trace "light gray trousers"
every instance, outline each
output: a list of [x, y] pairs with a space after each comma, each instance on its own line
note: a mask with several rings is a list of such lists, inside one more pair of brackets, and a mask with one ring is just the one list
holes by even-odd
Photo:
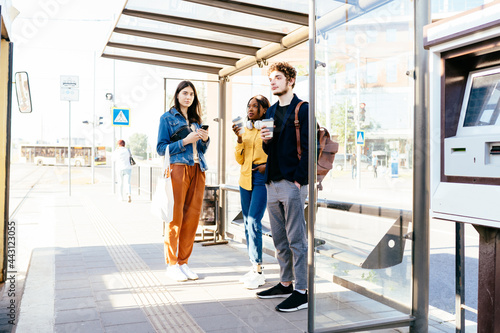
[[270, 220], [273, 241], [277, 252], [277, 257], [280, 268], [280, 281], [295, 281], [295, 289], [307, 289], [307, 254], [308, 250], [306, 225], [304, 215], [304, 206], [308, 191], [308, 185], [302, 186], [299, 191], [295, 184], [287, 180], [281, 180], [276, 182], [272, 181], [266, 185], [267, 191], [267, 208]]

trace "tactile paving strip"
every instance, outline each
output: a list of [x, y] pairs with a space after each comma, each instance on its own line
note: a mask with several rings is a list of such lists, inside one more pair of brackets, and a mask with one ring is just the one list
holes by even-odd
[[131, 290], [136, 301], [146, 315], [156, 332], [184, 332], [188, 333], [203, 332], [194, 320], [174, 298], [154, 275], [146, 264], [130, 246], [126, 242], [108, 220], [88, 198], [83, 198], [85, 206], [91, 208], [86, 210], [90, 219], [102, 239], [105, 243], [106, 247], [117, 267], [126, 285]]

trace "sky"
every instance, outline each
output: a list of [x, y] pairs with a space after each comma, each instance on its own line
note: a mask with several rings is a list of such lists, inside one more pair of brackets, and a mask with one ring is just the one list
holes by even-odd
[[[86, 144], [92, 145], [92, 125], [84, 125], [83, 121], [92, 121], [94, 117], [104, 117], [104, 124], [96, 128], [95, 144], [111, 146], [113, 142], [113, 126], [111, 126], [111, 103], [105, 99], [106, 93], [115, 93], [115, 107], [130, 109], [130, 127], [115, 127], [115, 140], [122, 138], [126, 140], [133, 133], [147, 134], [150, 145], [155, 148], [159, 118], [163, 111], [163, 77], [170, 76], [179, 77], [175, 70], [159, 67], [100, 58], [100, 56], [116, 20], [124, 5], [124, 0], [12, 0], [12, 4], [20, 13], [12, 22], [11, 40], [14, 44], [14, 72], [27, 71], [29, 76], [33, 111], [29, 114], [19, 114], [14, 94], [13, 107], [12, 139], [14, 143], [19, 142], [34, 143], [43, 141], [51, 144], [66, 143], [70, 134], [72, 139], [86, 140]], [[60, 92], [60, 78], [62, 76], [77, 76], [79, 80], [79, 101], [61, 101]]]

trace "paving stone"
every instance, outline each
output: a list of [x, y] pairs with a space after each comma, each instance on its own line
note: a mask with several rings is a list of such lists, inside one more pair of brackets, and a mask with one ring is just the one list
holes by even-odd
[[61, 311], [57, 311], [55, 314], [55, 324], [72, 323], [91, 321], [97, 320], [99, 319], [99, 315], [96, 308], [87, 308], [83, 309], [77, 309]]
[[143, 311], [137, 309], [117, 310], [106, 312], [101, 312], [101, 319], [105, 327], [115, 325], [135, 323], [139, 323], [147, 321], [147, 319]]
[[59, 333], [90, 333], [88, 332], [97, 333], [101, 333], [105, 332], [101, 324], [100, 320], [94, 320], [90, 321], [74, 323], [56, 324], [54, 327], [54, 332]]
[[55, 304], [54, 306], [56, 311], [70, 310], [75, 309], [92, 308], [96, 308], [96, 303], [94, 299], [94, 297], [80, 297], [78, 298], [71, 298], [55, 300]]

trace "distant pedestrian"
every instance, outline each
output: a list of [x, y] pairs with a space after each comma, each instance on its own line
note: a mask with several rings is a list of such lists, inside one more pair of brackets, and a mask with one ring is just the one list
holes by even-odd
[[352, 179], [355, 179], [357, 176], [357, 158], [356, 154], [352, 154], [350, 161], [351, 169], [351, 173]]
[[249, 100], [247, 104], [247, 111], [248, 121], [244, 130], [234, 123], [232, 128], [237, 137], [237, 143], [235, 151], [235, 156], [236, 160], [241, 166], [240, 176], [239, 180], [241, 205], [245, 229], [245, 233], [248, 253], [253, 266], [251, 270], [240, 279], [248, 289], [254, 289], [266, 283], [262, 265], [262, 226], [261, 221], [265, 211], [267, 202], [267, 194], [264, 175], [266, 167], [267, 155], [263, 150], [262, 145], [262, 140], [260, 136], [260, 121], [264, 116], [270, 104], [267, 98], [261, 95], [256, 95]]
[[[308, 191], [308, 159], [309, 123], [308, 119], [309, 109], [307, 103], [302, 104], [298, 113], [300, 143], [302, 152], [299, 159], [297, 147], [298, 140], [295, 124], [295, 108], [301, 100], [293, 93], [297, 72], [294, 67], [284, 61], [270, 65], [268, 72], [272, 92], [280, 100], [269, 108], [265, 118], [274, 118], [273, 134], [267, 126], [261, 130], [261, 137], [263, 141], [263, 149], [268, 155], [266, 170], [266, 184], [268, 200], [267, 208], [271, 225], [273, 243], [277, 251], [277, 257], [280, 268], [280, 282], [272, 288], [257, 293], [258, 298], [266, 298], [287, 297], [284, 301], [276, 306], [277, 311], [290, 312], [308, 308], [307, 279], [307, 256], [308, 250], [306, 226], [304, 215], [304, 206]], [[295, 289], [292, 282], [295, 281]]]
[[199, 277], [187, 265], [189, 257], [192, 253], [193, 247], [202, 207], [205, 185], [205, 172], [207, 168], [207, 163], [204, 155], [209, 145], [208, 128], [202, 130], [201, 105], [194, 86], [190, 81], [182, 81], [178, 85], [174, 95], [173, 106], [161, 116], [158, 135], [157, 151], [160, 156], [164, 156], [167, 147], [169, 148], [174, 202], [173, 221], [167, 224], [164, 241], [164, 248], [165, 260], [168, 266], [166, 272], [168, 277], [177, 281], [195, 280]]
[[[113, 153], [112, 159], [115, 164], [115, 170], [118, 176], [119, 181], [120, 195], [122, 202], [126, 197], [129, 203], [131, 202], [131, 177], [132, 167], [130, 161], [131, 154], [129, 149], [125, 148], [125, 141], [120, 139], [117, 143], [118, 146]], [[124, 198], [124, 190], [126, 191]]]
[[374, 174], [374, 178], [377, 178], [378, 176], [377, 172], [378, 162], [378, 158], [376, 154], [374, 153], [372, 156], [372, 165]]

